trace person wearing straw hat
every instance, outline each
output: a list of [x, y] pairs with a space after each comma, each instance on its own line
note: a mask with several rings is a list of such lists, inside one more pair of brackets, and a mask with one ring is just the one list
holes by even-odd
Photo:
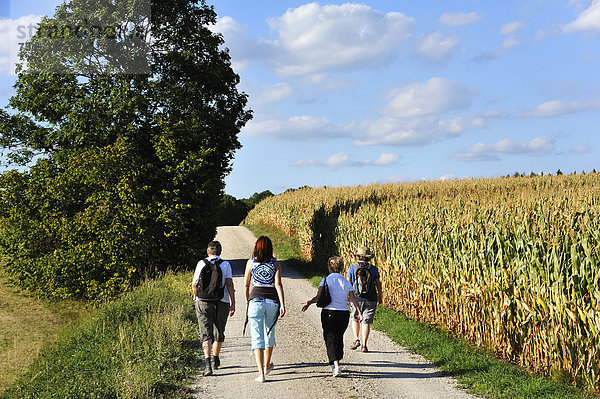
[[[369, 262], [374, 256], [370, 249], [366, 246], [361, 246], [354, 255], [358, 261], [349, 266], [346, 277], [353, 285], [359, 309], [351, 302], [352, 318], [352, 328], [355, 340], [350, 347], [353, 351], [360, 347], [362, 352], [368, 352], [367, 343], [370, 332], [370, 326], [373, 322], [374, 315], [377, 305], [382, 303], [382, 288], [379, 271], [377, 267]], [[362, 314], [362, 322], [358, 316]]]

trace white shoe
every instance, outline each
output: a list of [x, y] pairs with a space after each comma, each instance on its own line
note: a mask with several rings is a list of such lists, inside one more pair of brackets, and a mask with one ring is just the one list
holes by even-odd
[[264, 374], [260, 374], [259, 376], [255, 378], [255, 381], [260, 383], [264, 383], [265, 382], [265, 378]]
[[267, 375], [274, 369], [274, 364], [272, 361], [269, 366], [270, 367], [265, 367], [264, 374]]
[[338, 377], [341, 373], [341, 371], [339, 367], [334, 367], [333, 372], [333, 377]]

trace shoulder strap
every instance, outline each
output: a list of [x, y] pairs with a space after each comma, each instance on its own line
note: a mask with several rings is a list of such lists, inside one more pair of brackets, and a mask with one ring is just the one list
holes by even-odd
[[[220, 265], [224, 260], [222, 258], [218, 258], [214, 263], [216, 265]], [[212, 263], [208, 258], [204, 258], [203, 260], [207, 266]]]

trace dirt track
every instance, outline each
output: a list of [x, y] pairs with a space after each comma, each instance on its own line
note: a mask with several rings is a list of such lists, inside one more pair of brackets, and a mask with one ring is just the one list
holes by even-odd
[[283, 282], [286, 298], [287, 315], [278, 322], [276, 329], [277, 346], [273, 353], [274, 370], [263, 384], [253, 381], [257, 373], [254, 357], [250, 357], [250, 337], [242, 335], [245, 312], [243, 293], [243, 276], [245, 263], [251, 252], [256, 238], [244, 227], [219, 227], [217, 238], [223, 245], [223, 258], [232, 262], [237, 304], [236, 314], [228, 321], [225, 341], [221, 355], [221, 367], [212, 377], [201, 377], [201, 371], [192, 387], [197, 398], [312, 398], [473, 398], [455, 385], [452, 379], [441, 376], [435, 367], [420, 357], [396, 345], [384, 334], [373, 330], [369, 342], [369, 354], [350, 350], [349, 346], [353, 339], [349, 326], [346, 334], [344, 358], [341, 363], [343, 372], [343, 377], [333, 378], [327, 361], [320, 323], [320, 309], [313, 306], [305, 313], [300, 312], [300, 302], [313, 297], [316, 291], [309, 282], [283, 264]]

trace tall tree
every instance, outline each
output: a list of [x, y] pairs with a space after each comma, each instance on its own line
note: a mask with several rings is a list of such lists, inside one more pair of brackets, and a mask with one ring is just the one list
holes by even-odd
[[238, 91], [239, 76], [233, 71], [222, 37], [208, 28], [217, 21], [214, 9], [203, 1], [175, 0], [70, 0], [59, 6], [54, 16], [43, 20], [35, 34], [22, 48], [15, 95], [10, 100], [11, 112], [0, 111], [0, 144], [8, 161], [28, 167], [4, 173], [0, 178], [0, 244], [9, 257], [6, 269], [15, 282], [38, 293], [66, 297], [89, 297], [108, 296], [121, 291], [144, 277], [166, 269], [190, 266], [201, 256], [206, 242], [214, 236], [216, 212], [235, 150], [239, 149], [238, 133], [251, 117], [245, 94]]

